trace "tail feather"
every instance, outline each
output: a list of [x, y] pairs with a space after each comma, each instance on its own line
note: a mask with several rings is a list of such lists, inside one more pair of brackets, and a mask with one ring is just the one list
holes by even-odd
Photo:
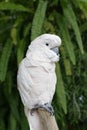
[[30, 129], [31, 130], [59, 130], [59, 128], [58, 127], [54, 116], [49, 116], [51, 115], [47, 112], [42, 110], [38, 110], [33, 113], [33, 116], [31, 115], [29, 109], [25, 109], [25, 113], [27, 117], [29, 123]]

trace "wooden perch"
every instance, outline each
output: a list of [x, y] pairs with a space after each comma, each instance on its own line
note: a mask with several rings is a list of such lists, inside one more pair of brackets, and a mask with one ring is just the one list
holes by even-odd
[[40, 117], [43, 130], [59, 130], [59, 128], [58, 127], [54, 116], [49, 116], [51, 115], [47, 112], [43, 110], [40, 110], [39, 108], [38, 113]]

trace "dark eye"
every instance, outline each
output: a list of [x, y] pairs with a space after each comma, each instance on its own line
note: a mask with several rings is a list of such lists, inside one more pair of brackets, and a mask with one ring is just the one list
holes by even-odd
[[49, 46], [48, 42], [47, 44], [46, 42], [46, 46]]

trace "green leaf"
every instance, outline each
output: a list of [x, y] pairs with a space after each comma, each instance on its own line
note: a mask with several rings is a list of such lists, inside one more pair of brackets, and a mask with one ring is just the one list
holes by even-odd
[[21, 130], [29, 130], [29, 126], [28, 121], [26, 117], [24, 112], [24, 108], [22, 104], [20, 107], [21, 112], [20, 110], [20, 116], [22, 120], [22, 122], [20, 122], [21, 128]]
[[19, 43], [17, 51], [17, 63], [19, 64], [23, 58], [24, 54], [25, 42], [25, 40], [23, 39], [19, 41]]
[[79, 28], [75, 14], [71, 6], [69, 4], [66, 6], [61, 6], [63, 7], [63, 11], [66, 18], [68, 22], [69, 21], [72, 26], [73, 29], [75, 33], [78, 45], [82, 54], [84, 53], [83, 46], [83, 45], [80, 32]]
[[[18, 107], [19, 102], [18, 98], [18, 94], [17, 93], [9, 95], [6, 93], [6, 96], [10, 107], [11, 113], [12, 113], [14, 117], [18, 122], [19, 124], [21, 122], [20, 117], [20, 115]], [[15, 97], [15, 98], [14, 99], [14, 97]]]
[[[80, 12], [80, 18], [81, 16], [83, 20], [84, 19], [87, 18], [87, 3], [86, 5], [87, 0], [81, 0], [77, 1], [79, 0], [73, 0], [75, 1], [71, 1], [74, 3], [75, 7], [80, 9], [82, 12], [81, 14]], [[83, 13], [83, 14], [82, 15], [82, 13]]]
[[62, 46], [61, 45], [60, 49], [63, 61], [64, 65], [64, 70], [65, 68], [66, 75], [72, 75], [71, 63], [69, 59], [67, 57], [67, 52], [66, 52], [64, 47]]
[[65, 114], [67, 113], [67, 107], [66, 98], [64, 86], [62, 77], [60, 67], [58, 63], [56, 66], [57, 82], [56, 95], [57, 95], [58, 101], [61, 105], [61, 107], [62, 107]]
[[13, 10], [27, 12], [33, 12], [22, 5], [8, 2], [0, 2], [0, 10]]
[[[6, 84], [6, 82], [5, 83], [6, 85], [5, 85], [6, 87], [4, 87], [4, 95], [5, 95], [6, 100], [8, 104], [8, 107], [11, 108], [9, 109], [13, 115], [14, 117], [17, 121], [20, 124], [21, 121], [20, 118], [19, 108], [18, 108], [18, 105], [19, 105], [19, 97], [17, 92], [17, 90], [15, 91], [15, 89], [13, 89], [14, 91], [12, 93], [8, 93], [8, 86], [6, 86], [6, 85], [8, 85], [8, 84]], [[14, 85], [14, 84], [13, 84]], [[17, 89], [17, 88], [16, 89]]]
[[15, 27], [14, 26], [11, 30], [11, 37], [13, 41], [13, 42], [16, 46], [17, 42], [17, 28]]
[[7, 69], [10, 56], [12, 48], [12, 44], [10, 39], [8, 39], [3, 49], [0, 61], [0, 80], [3, 81], [5, 80]]
[[32, 40], [37, 37], [37, 36], [41, 34], [42, 30], [43, 23], [45, 18], [45, 14], [47, 6], [47, 1], [39, 0], [39, 3], [36, 11], [34, 16], [32, 25], [31, 36], [31, 40]]
[[57, 14], [56, 17], [57, 23], [61, 31], [61, 33], [63, 37], [63, 43], [67, 50], [67, 52], [71, 61], [75, 66], [76, 63], [75, 55], [74, 48], [74, 47], [71, 41], [71, 40], [68, 29], [66, 23], [65, 19], [63, 18], [64, 17]]
[[12, 71], [9, 71], [7, 74], [6, 78], [5, 83], [7, 87], [6, 92], [7, 90], [7, 93], [11, 94], [13, 85], [13, 84], [12, 80], [13, 81], [12, 77], [13, 79], [12, 74], [13, 74]]
[[69, 60], [67, 59], [64, 60], [64, 64], [66, 75], [70, 76], [68, 75], [72, 75], [71, 65]]
[[11, 112], [10, 115], [9, 121], [8, 130], [16, 130], [17, 128], [17, 122], [13, 114]]
[[87, 2], [87, 0], [78, 0], [81, 2]]
[[29, 22], [28, 26], [27, 24], [24, 30], [24, 38], [28, 35], [31, 28], [31, 24]]

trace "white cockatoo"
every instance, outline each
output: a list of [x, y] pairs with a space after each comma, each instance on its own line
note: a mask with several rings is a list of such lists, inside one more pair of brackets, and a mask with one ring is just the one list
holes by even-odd
[[17, 78], [18, 89], [21, 97], [21, 99], [24, 105], [25, 113], [27, 117], [30, 126], [30, 130], [42, 130], [39, 116], [38, 115], [37, 109], [43, 109], [49, 112], [51, 116], [52, 114], [53, 116], [53, 109], [51, 105], [52, 100], [55, 92], [56, 81], [55, 66], [55, 62], [59, 61], [59, 52], [58, 48], [61, 44], [61, 40], [59, 36], [51, 34], [43, 34], [32, 41], [27, 51], [26, 56], [21, 62], [19, 65], [18, 73]]

